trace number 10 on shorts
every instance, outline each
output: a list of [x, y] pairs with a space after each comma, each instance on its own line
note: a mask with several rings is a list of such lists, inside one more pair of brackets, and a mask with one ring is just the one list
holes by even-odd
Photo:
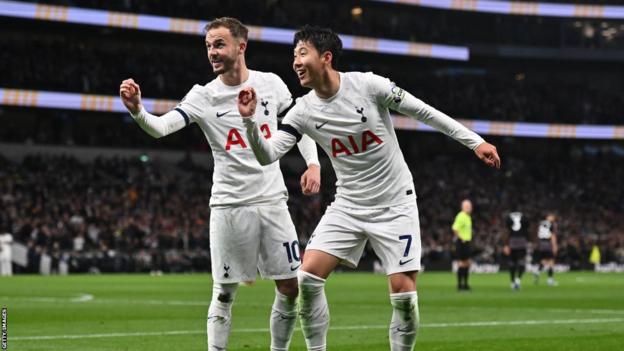
[[291, 263], [293, 262], [293, 259], [298, 262], [300, 261], [299, 251], [299, 245], [298, 240], [296, 240], [291, 243], [285, 241], [282, 245], [285, 247], [287, 256], [288, 258], [288, 262]]

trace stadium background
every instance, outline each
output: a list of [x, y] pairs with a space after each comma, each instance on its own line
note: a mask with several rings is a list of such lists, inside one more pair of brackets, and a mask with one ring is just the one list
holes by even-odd
[[[279, 73], [296, 97], [304, 93], [291, 70], [293, 30], [305, 23], [330, 26], [342, 34], [347, 48], [339, 69], [370, 71], [389, 77], [416, 96], [465, 123], [498, 147], [504, 163], [501, 172], [488, 169], [458, 143], [421, 125], [395, 117], [399, 141], [414, 178], [420, 213], [425, 271], [419, 278], [421, 322], [417, 350], [538, 350], [565, 351], [614, 350], [621, 349], [624, 318], [624, 125], [622, 121], [624, 38], [624, 1], [554, 1], [549, 3], [470, 0], [372, 1], [287, 0], [50, 1], [0, 1], [0, 231], [14, 234], [14, 278], [0, 277], [0, 305], [8, 313], [8, 350], [205, 350], [205, 318], [210, 296], [208, 225], [212, 159], [202, 133], [196, 125], [159, 140], [147, 136], [123, 109], [116, 94], [121, 80], [131, 76], [140, 83], [148, 110], [163, 113], [183, 97], [192, 85], [213, 80], [201, 33], [204, 21], [220, 16], [235, 16], [253, 28], [246, 61], [252, 69]], [[501, 238], [504, 233], [504, 217], [511, 209], [525, 211], [534, 226], [549, 210], [559, 214], [560, 268], [585, 271], [556, 275], [560, 286], [532, 285], [526, 278], [522, 291], [510, 291], [506, 273], [472, 275], [470, 295], [457, 293], [450, 269], [453, 256], [450, 226], [462, 198], [470, 197], [475, 204], [475, 261], [482, 267], [505, 267]], [[387, 349], [388, 302], [385, 277], [367, 273], [333, 275], [326, 286], [333, 317], [328, 339], [333, 350], [373, 351]], [[235, 306], [230, 350], [266, 350], [268, 343], [268, 316], [274, 289], [272, 282], [260, 281], [251, 288], [240, 288]], [[290, 192], [289, 207], [303, 247], [334, 193], [335, 176], [326, 156], [321, 152], [323, 193], [314, 197], [302, 197], [298, 181], [305, 165], [296, 151], [280, 163]], [[375, 255], [367, 250], [360, 269], [373, 270]], [[301, 332], [295, 333], [291, 350], [305, 350]], [[593, 247], [599, 248], [601, 264], [595, 267], [588, 261]], [[78, 273], [161, 272], [167, 274], [79, 274]], [[39, 273], [65, 273], [69, 276], [39, 277]]]
[[[505, 163], [501, 172], [486, 169], [458, 144], [439, 134], [410, 130], [421, 126], [397, 124], [401, 146], [414, 176], [419, 204], [425, 267], [448, 270], [453, 255], [450, 224], [462, 198], [471, 198], [475, 204], [475, 258], [478, 263], [504, 263], [501, 240], [506, 212], [518, 209], [527, 213], [533, 225], [549, 210], [559, 215], [561, 249], [557, 260], [575, 269], [590, 269], [589, 256], [594, 244], [601, 250], [603, 263], [624, 263], [624, 130], [622, 126], [623, 76], [619, 68], [624, 52], [624, 22], [587, 9], [575, 12], [586, 17], [562, 17], [482, 13], [471, 1], [454, 1], [452, 6], [478, 10], [464, 11], [373, 1], [90, 1], [2, 2], [1, 64], [0, 86], [2, 90], [0, 171], [1, 223], [27, 249], [28, 265], [15, 265], [16, 272], [39, 272], [42, 258], [53, 268], [76, 272], [209, 271], [208, 208], [212, 162], [207, 143], [196, 125], [157, 141], [146, 135], [123, 110], [115, 96], [120, 80], [131, 76], [142, 85], [144, 97], [153, 98], [152, 110], [164, 112], [196, 83], [204, 84], [213, 78], [201, 39], [201, 21], [227, 14], [253, 26], [247, 58], [250, 68], [279, 73], [296, 97], [304, 93], [291, 69], [291, 37], [275, 29], [295, 29], [304, 22], [328, 26], [351, 38], [340, 66], [342, 70], [372, 71], [391, 78], [400, 86], [481, 133], [498, 147]], [[302, 196], [297, 182], [304, 165], [296, 153], [281, 163], [290, 193], [289, 206], [303, 246], [333, 196], [335, 176], [323, 153], [322, 195], [310, 198]], [[167, 19], [159, 31], [141, 29], [151, 24], [145, 14]], [[78, 6], [104, 16], [105, 22], [75, 12]], [[369, 250], [361, 268], [370, 269], [375, 256]], [[393, 54], [392, 46], [405, 46], [403, 54]], [[48, 98], [49, 92], [75, 93]], [[604, 126], [599, 134], [592, 134], [594, 125]], [[517, 11], [537, 11], [529, 4]], [[546, 137], [518, 137], [527, 133]]]

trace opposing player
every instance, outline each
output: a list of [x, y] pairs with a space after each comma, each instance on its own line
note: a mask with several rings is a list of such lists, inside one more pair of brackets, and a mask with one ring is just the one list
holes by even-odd
[[329, 156], [337, 176], [337, 191], [334, 203], [328, 208], [309, 241], [302, 268], [298, 273], [300, 292], [300, 319], [308, 350], [325, 350], [329, 319], [329, 312], [324, 290], [326, 279], [339, 263], [356, 267], [367, 241], [371, 243], [389, 277], [390, 299], [393, 311], [389, 332], [391, 350], [413, 350], [419, 318], [416, 288], [416, 276], [420, 267], [421, 249], [418, 213], [413, 181], [398, 144], [388, 107], [425, 122], [473, 149], [479, 157], [491, 166], [500, 167], [500, 160], [494, 147], [457, 122], [407, 93], [387, 79], [370, 73], [351, 72], [345, 73], [335, 70], [343, 46], [339, 37], [329, 29], [305, 26], [294, 35], [294, 68], [302, 86], [314, 89], [298, 100], [296, 106], [287, 113], [280, 131], [268, 140], [262, 137], [260, 126], [262, 114], [255, 111], [258, 97], [253, 88], [245, 88], [239, 95], [239, 110], [244, 119], [250, 143], [260, 163], [268, 165], [282, 157], [305, 133], [315, 140]]
[[[258, 163], [245, 137], [245, 128], [238, 113], [236, 103], [237, 95], [242, 86], [252, 86], [259, 92], [262, 108], [258, 121], [263, 138], [271, 138], [277, 131], [278, 120], [276, 116], [285, 113], [292, 104], [291, 95], [283, 81], [276, 75], [247, 69], [245, 61], [248, 29], [234, 18], [218, 18], [207, 24], [205, 40], [209, 61], [218, 77], [204, 86], [195, 85], [175, 109], [160, 117], [149, 114], [142, 106], [139, 86], [131, 79], [123, 81], [120, 88], [121, 99], [139, 125], [149, 134], [155, 137], [161, 137], [174, 132], [192, 123], [199, 124], [211, 148], [214, 159], [213, 185], [211, 200], [210, 232], [213, 291], [207, 319], [208, 350], [223, 350], [227, 348], [231, 322], [231, 310], [239, 282], [254, 281], [258, 269], [264, 278], [276, 281], [276, 295], [270, 319], [271, 350], [288, 350], [296, 319], [296, 299], [298, 292], [296, 273], [300, 264], [297, 236], [286, 205], [287, 191], [278, 163], [264, 168]], [[309, 138], [299, 141], [299, 149], [309, 166], [301, 180], [303, 192], [309, 194], [318, 192], [320, 184], [320, 172], [315, 143]]]
[[556, 230], [556, 216], [553, 214], [548, 214], [545, 219], [540, 222], [537, 234], [537, 254], [539, 261], [539, 267], [534, 273], [534, 280], [535, 284], [538, 284], [540, 275], [542, 270], [546, 270], [548, 275], [547, 282], [548, 285], [555, 286], [559, 284], [553, 279], [555, 259], [558, 250]]
[[461, 210], [456, 216], [452, 225], [452, 229], [454, 236], [456, 257], [458, 262], [457, 277], [458, 284], [457, 287], [458, 291], [470, 291], [471, 289], [469, 285], [469, 275], [471, 263], [472, 249], [470, 244], [472, 239], [472, 219], [471, 215], [473, 208], [472, 202], [470, 200], [466, 199], [461, 202]]
[[526, 262], [527, 249], [529, 238], [529, 223], [527, 218], [522, 212], [516, 211], [508, 214], [506, 221], [508, 231], [504, 239], [504, 244], [503, 251], [505, 255], [509, 257], [509, 267], [511, 283], [511, 288], [514, 290], [519, 290], [521, 286], [521, 280], [525, 270]]

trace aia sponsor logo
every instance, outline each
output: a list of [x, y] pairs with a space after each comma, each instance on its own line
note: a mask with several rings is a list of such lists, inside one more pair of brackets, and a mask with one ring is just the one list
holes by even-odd
[[365, 130], [361, 135], [358, 141], [357, 136], [349, 135], [346, 140], [337, 138], [332, 138], [331, 141], [332, 157], [337, 157], [343, 154], [346, 156], [350, 156], [356, 154], [367, 151], [370, 145], [379, 144], [383, 143], [382, 139], [375, 134], [369, 130]]
[[[231, 148], [235, 146], [239, 146], [240, 148], [245, 149], [248, 147], [247, 144], [241, 134], [238, 130], [233, 128], [228, 133], [225, 149], [226, 151], [230, 151]], [[272, 137], [271, 132], [268, 124], [264, 124], [259, 127], [262, 133], [266, 140]]]

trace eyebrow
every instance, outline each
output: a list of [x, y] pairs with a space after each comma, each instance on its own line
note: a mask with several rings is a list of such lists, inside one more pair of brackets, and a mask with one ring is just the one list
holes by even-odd
[[[226, 41], [222, 38], [218, 38], [214, 40], [213, 43], [225, 42]], [[205, 41], [206, 44], [210, 44], [210, 42], [209, 41]]]

